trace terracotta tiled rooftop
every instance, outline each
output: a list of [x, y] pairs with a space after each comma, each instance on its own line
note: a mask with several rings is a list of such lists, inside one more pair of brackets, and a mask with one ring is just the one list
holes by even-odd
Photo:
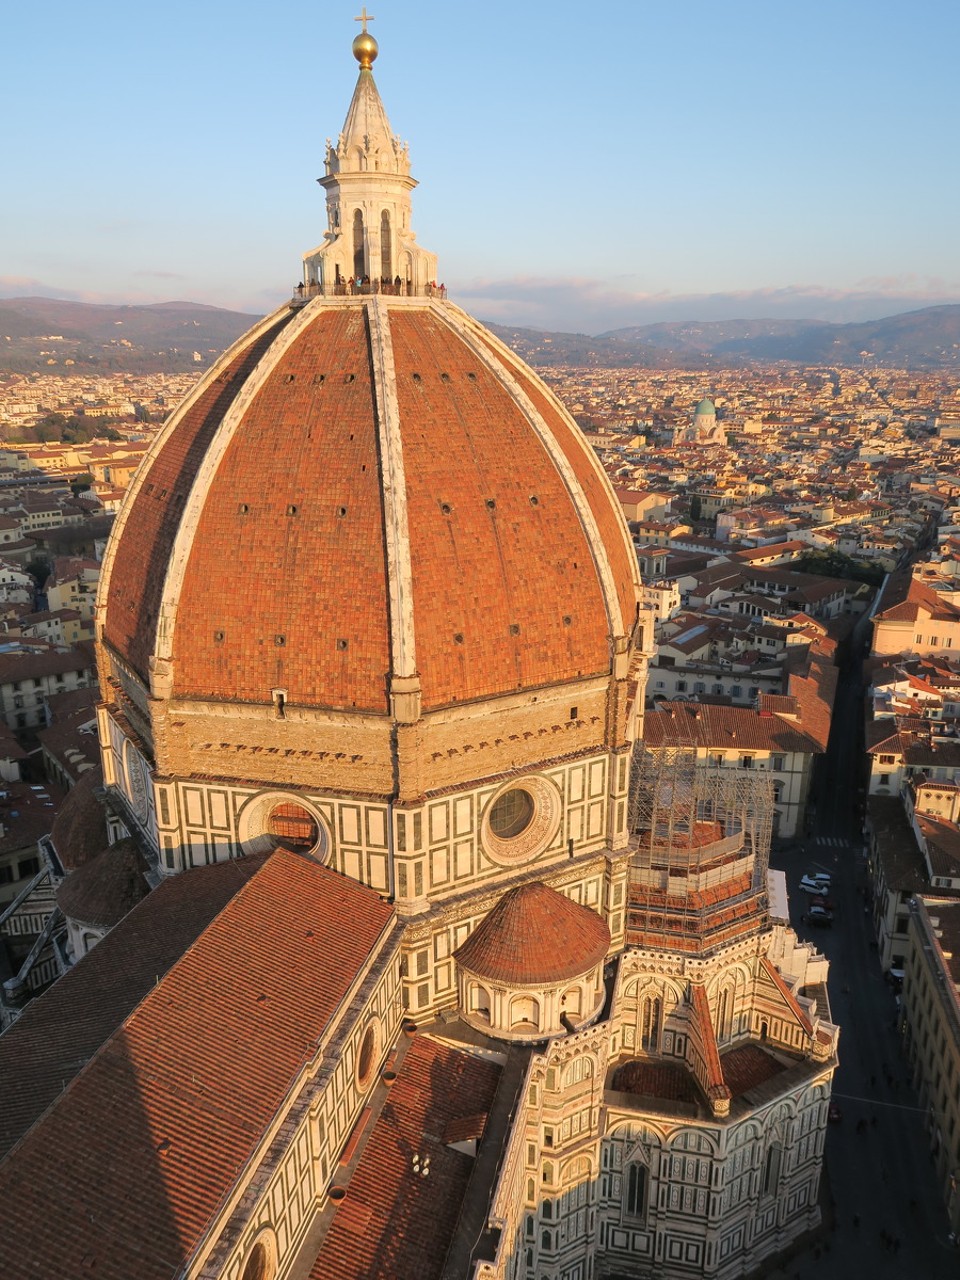
[[[260, 1138], [393, 914], [375, 894], [311, 861], [280, 850], [238, 892], [87, 1063], [0, 1168], [0, 1193], [8, 1216], [0, 1244], [0, 1272], [5, 1278], [66, 1276], [95, 1271], [100, 1280], [164, 1280], [178, 1272]], [[32, 1243], [28, 1264], [19, 1243], [29, 1238]], [[138, 908], [119, 926], [118, 933], [138, 916]], [[113, 1142], [114, 1129], [124, 1134], [122, 1147]], [[76, 1256], [75, 1240], [83, 1239], [83, 1257]]]
[[611, 1086], [615, 1091], [658, 1098], [669, 1101], [696, 1103], [701, 1101], [701, 1094], [696, 1082], [685, 1066], [653, 1058], [633, 1060], [618, 1068], [612, 1077]]
[[[273, 688], [285, 689], [287, 704], [388, 713], [388, 675], [397, 670], [396, 635], [400, 618], [412, 619], [409, 639], [426, 709], [610, 671], [610, 636], [628, 634], [637, 616], [638, 569], [622, 513], [595, 456], [556, 399], [514, 355], [456, 308], [381, 304], [375, 327], [365, 299], [330, 304], [321, 299], [301, 311], [291, 332], [280, 319], [258, 339], [227, 354], [148, 455], [118, 522], [113, 563], [104, 563], [105, 642], [146, 681], [157, 642], [159, 610], [175, 540], [183, 567], [170, 643], [174, 696], [271, 703]], [[384, 461], [384, 405], [391, 416], [393, 459], [403, 458], [402, 491]], [[375, 328], [392, 348], [392, 378], [374, 358]], [[405, 585], [396, 559], [408, 538], [411, 580]], [[239, 416], [228, 437], [217, 430], [231, 411]], [[258, 360], [256, 390], [245, 386]]]
[[[280, 320], [256, 341], [245, 337], [219, 361], [216, 376], [209, 379], [197, 396], [189, 398], [184, 409], [176, 416], [176, 431], [168, 428], [160, 434], [150, 466], [149, 475], [124, 507], [116, 523], [113, 538], [115, 557], [105, 600], [109, 642], [146, 679], [170, 552], [192, 481], [215, 432], [260, 357], [284, 324]], [[123, 540], [116, 540], [119, 529], [126, 530]]]
[[199, 868], [165, 881], [95, 948], [41, 997], [30, 1002], [13, 1027], [0, 1038], [0, 1091], [4, 1100], [0, 1113], [0, 1159], [43, 1113], [156, 983], [181, 956], [216, 915], [260, 867], [264, 859], [257, 857]]
[[508, 891], [454, 955], [460, 965], [477, 976], [510, 985], [536, 985], [558, 982], [587, 973], [605, 956], [610, 944], [610, 932], [604, 920], [594, 911], [578, 904], [540, 882], [534, 882]]
[[742, 1045], [724, 1052], [721, 1058], [721, 1066], [724, 1079], [733, 1097], [738, 1097], [758, 1085], [788, 1069], [788, 1064], [782, 1062], [758, 1045], [750, 1043]]
[[[401, 1280], [430, 1280], [440, 1276], [474, 1162], [473, 1158], [453, 1149], [446, 1143], [477, 1135], [478, 1123], [491, 1105], [500, 1075], [499, 1066], [418, 1035], [404, 1059], [397, 1078], [347, 1186], [347, 1195], [337, 1208], [309, 1280], [366, 1280], [373, 1276]], [[413, 1155], [430, 1162], [427, 1178], [413, 1169]]]

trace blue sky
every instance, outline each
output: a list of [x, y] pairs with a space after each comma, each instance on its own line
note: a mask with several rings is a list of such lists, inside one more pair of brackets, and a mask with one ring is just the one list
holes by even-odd
[[[960, 193], [955, 94], [960, 5], [956, 0], [810, 0], [791, 6], [742, 0], [611, 6], [493, 0], [443, 5], [427, 0], [369, 0], [381, 53], [373, 70], [394, 129], [412, 145], [415, 229], [422, 244], [436, 252], [452, 298], [484, 320], [592, 332], [658, 320], [790, 316], [843, 320], [869, 318], [960, 299]], [[0, 206], [0, 296], [50, 295], [108, 302], [191, 300], [259, 313], [275, 307], [299, 278], [301, 253], [319, 241], [325, 225], [321, 173], [325, 137], [338, 133], [356, 80], [354, 4], [173, 0], [152, 8], [108, 1], [20, 3], [4, 17], [6, 55], [0, 85], [5, 183]]]

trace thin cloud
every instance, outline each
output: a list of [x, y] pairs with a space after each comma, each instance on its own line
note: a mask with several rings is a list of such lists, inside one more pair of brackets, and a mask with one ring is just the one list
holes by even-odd
[[475, 280], [450, 284], [451, 297], [466, 309], [493, 323], [594, 334], [627, 327], [675, 321], [715, 321], [741, 319], [804, 319], [842, 323], [870, 320], [924, 307], [960, 302], [960, 286], [946, 281], [897, 278], [863, 281], [850, 290], [814, 285], [793, 285], [699, 294], [631, 292], [596, 280], [568, 279], [515, 278], [503, 280]]
[[188, 278], [184, 274], [174, 272], [155, 270], [140, 270], [132, 273], [135, 278], [145, 278], [165, 280], [185, 280]]

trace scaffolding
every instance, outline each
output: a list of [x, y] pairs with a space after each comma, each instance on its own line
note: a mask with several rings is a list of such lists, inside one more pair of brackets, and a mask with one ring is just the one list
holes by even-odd
[[650, 751], [640, 742], [633, 757], [630, 809], [631, 843], [629, 937], [636, 944], [704, 952], [745, 933], [757, 931], [766, 924], [768, 859], [774, 811], [773, 780], [761, 771], [724, 767], [698, 759], [695, 750], [678, 746]]

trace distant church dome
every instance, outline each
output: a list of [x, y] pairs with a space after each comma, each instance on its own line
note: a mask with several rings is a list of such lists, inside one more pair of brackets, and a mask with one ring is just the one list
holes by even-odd
[[706, 445], [726, 445], [726, 433], [722, 424], [718, 421], [716, 408], [712, 400], [704, 397], [695, 408], [691, 431], [692, 439], [695, 443]]

